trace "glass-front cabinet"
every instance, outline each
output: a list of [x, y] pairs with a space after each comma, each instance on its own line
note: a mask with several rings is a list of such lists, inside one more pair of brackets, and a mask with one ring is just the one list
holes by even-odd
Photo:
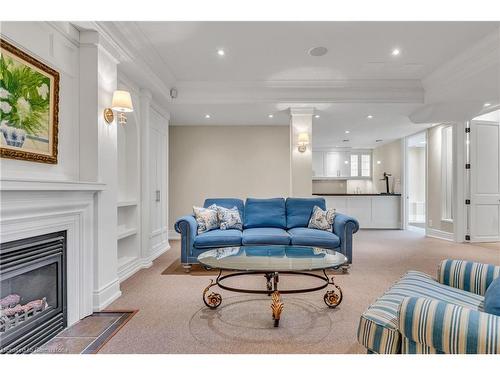
[[340, 151], [332, 150], [318, 150], [312, 152], [313, 179], [370, 179], [372, 175], [372, 159], [371, 150]]

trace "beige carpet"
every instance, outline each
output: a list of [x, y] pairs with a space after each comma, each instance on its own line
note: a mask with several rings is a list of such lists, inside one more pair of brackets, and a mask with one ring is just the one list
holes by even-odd
[[[122, 284], [123, 295], [111, 305], [108, 309], [139, 309], [138, 313], [101, 349], [99, 353], [364, 353], [363, 349], [356, 341], [357, 323], [362, 311], [404, 274], [408, 270], [420, 270], [435, 276], [438, 263], [445, 258], [455, 258], [500, 264], [500, 244], [477, 245], [459, 244], [424, 237], [415, 231], [359, 231], [355, 236], [354, 249], [354, 263], [349, 274], [335, 276], [344, 291], [344, 300], [336, 310], [328, 309], [323, 302], [324, 291], [305, 294], [283, 296], [285, 306], [279, 328], [273, 328], [269, 298], [265, 296], [245, 295], [222, 291], [223, 303], [216, 311], [205, 308], [202, 299], [202, 292], [212, 276], [182, 274], [164, 275], [160, 274], [179, 258], [180, 241], [171, 241], [172, 249], [157, 259], [152, 267], [137, 273]], [[312, 282], [301, 277], [281, 277], [281, 285], [292, 288]], [[261, 275], [236, 282], [255, 287], [263, 287], [265, 280]]]

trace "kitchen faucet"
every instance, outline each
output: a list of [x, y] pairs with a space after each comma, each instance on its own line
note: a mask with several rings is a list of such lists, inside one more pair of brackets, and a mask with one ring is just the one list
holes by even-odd
[[392, 174], [385, 172], [383, 174], [384, 178], [380, 180], [382, 181], [386, 180], [386, 193], [380, 193], [383, 194], [390, 194], [389, 187], [389, 177], [393, 176], [392, 175]]

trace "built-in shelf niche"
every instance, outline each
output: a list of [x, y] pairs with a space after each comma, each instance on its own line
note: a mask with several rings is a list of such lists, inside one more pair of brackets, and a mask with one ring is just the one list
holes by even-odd
[[116, 124], [117, 128], [117, 146], [118, 150], [117, 155], [118, 188], [117, 219], [118, 223], [117, 232], [118, 262], [118, 271], [119, 275], [124, 273], [132, 263], [139, 259], [141, 251], [140, 240], [140, 199], [139, 195], [140, 187], [140, 145], [139, 130], [137, 114], [135, 112], [127, 114], [127, 123], [123, 126]]

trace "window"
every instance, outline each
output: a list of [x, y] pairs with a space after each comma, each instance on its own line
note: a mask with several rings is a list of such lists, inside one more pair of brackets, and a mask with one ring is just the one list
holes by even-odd
[[441, 151], [441, 200], [442, 204], [441, 211], [441, 216], [443, 221], [453, 221], [453, 139], [452, 126], [448, 126], [441, 129], [441, 140], [442, 144]]
[[370, 177], [371, 175], [371, 155], [369, 154], [362, 154], [361, 157], [361, 176], [364, 177]]
[[351, 174], [350, 172], [351, 177], [357, 177], [359, 176], [358, 165], [358, 156], [360, 155], [355, 154], [351, 154], [350, 157], [350, 162]]

